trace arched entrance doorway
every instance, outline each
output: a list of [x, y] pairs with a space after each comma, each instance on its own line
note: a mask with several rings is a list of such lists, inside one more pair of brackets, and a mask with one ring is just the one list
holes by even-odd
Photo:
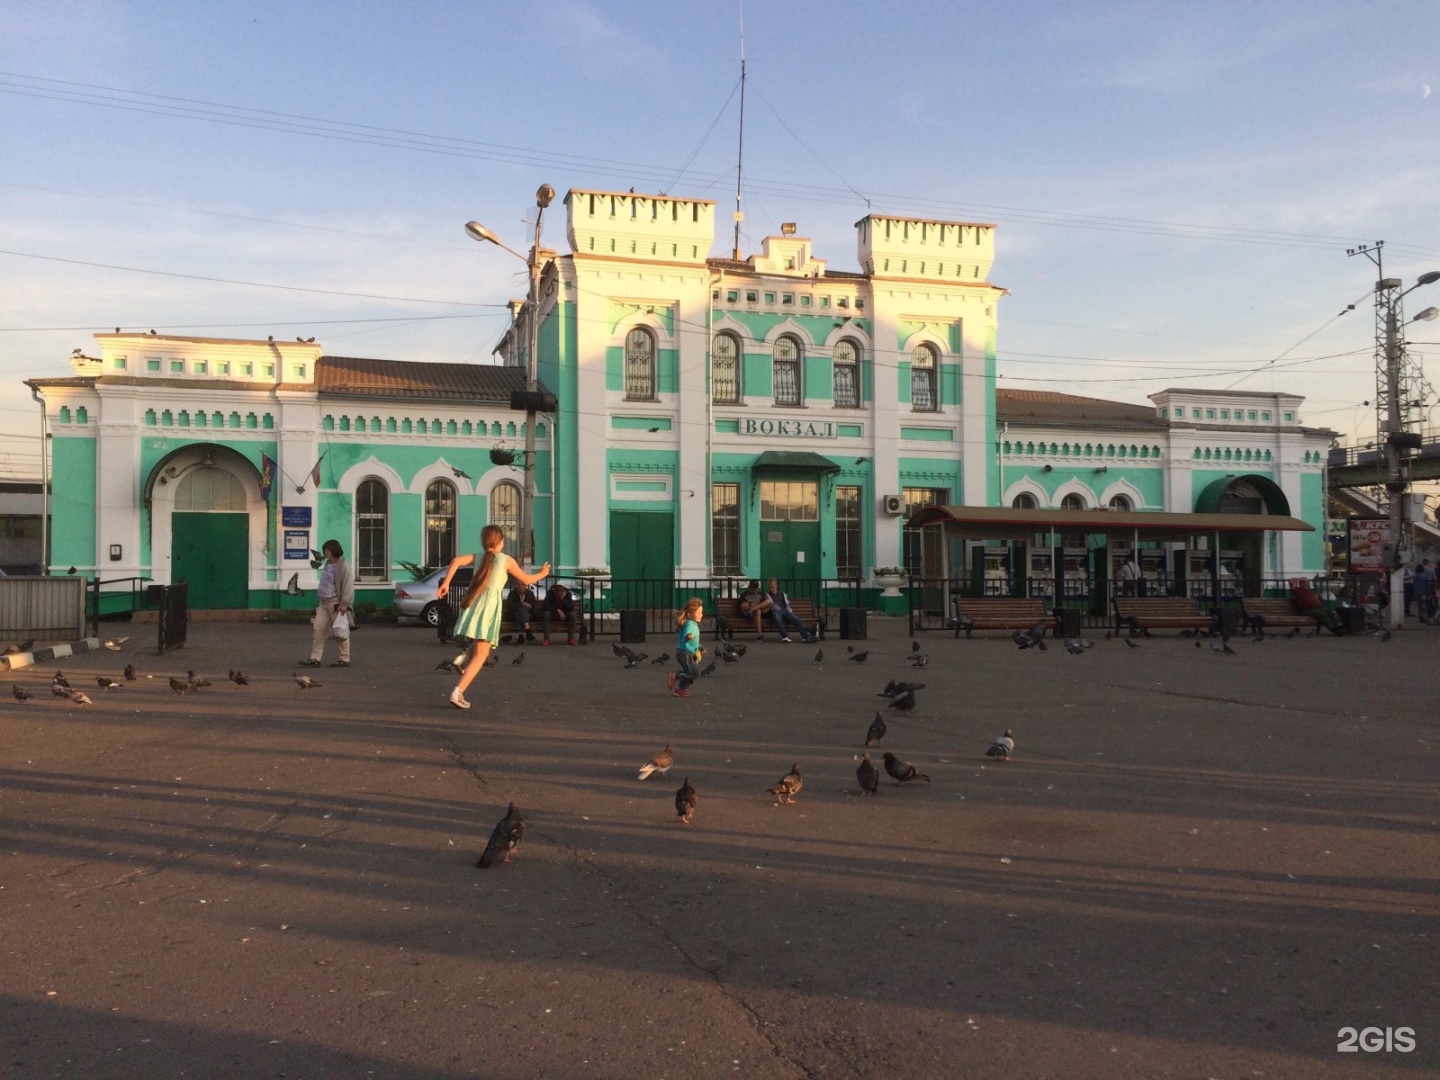
[[[1210, 483], [1197, 494], [1194, 509], [1198, 513], [1244, 514], [1290, 516], [1288, 499], [1278, 485], [1268, 477], [1255, 474], [1225, 476]], [[1221, 577], [1235, 576], [1244, 595], [1260, 596], [1266, 565], [1277, 565], [1278, 557], [1273, 547], [1278, 541], [1276, 533], [1220, 533]], [[1261, 545], [1271, 544], [1269, 552]]]
[[263, 540], [266, 523], [264, 503], [259, 499], [258, 477], [252, 463], [231, 449], [214, 445], [198, 444], [174, 452], [156, 464], [147, 486], [158, 581], [166, 579], [159, 571], [168, 551], [168, 579], [170, 583], [187, 582], [188, 602], [191, 609], [241, 609], [249, 607], [252, 534]]

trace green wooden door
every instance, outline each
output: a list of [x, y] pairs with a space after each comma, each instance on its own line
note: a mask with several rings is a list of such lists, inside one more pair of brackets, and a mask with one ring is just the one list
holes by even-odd
[[[674, 558], [674, 515], [670, 512], [657, 513], [615, 510], [610, 513], [610, 562], [614, 583], [611, 599], [611, 608], [630, 607], [670, 606], [675, 567]], [[626, 582], [648, 582], [649, 585], [627, 585]]]
[[761, 542], [761, 572], [762, 582], [772, 576], [782, 583], [797, 581], [820, 581], [821, 530], [819, 521], [795, 520], [783, 521], [769, 520], [760, 522]]
[[172, 537], [172, 581], [186, 580], [188, 584], [188, 606], [193, 609], [242, 609], [248, 607], [248, 515], [236, 513], [176, 512], [171, 515]]

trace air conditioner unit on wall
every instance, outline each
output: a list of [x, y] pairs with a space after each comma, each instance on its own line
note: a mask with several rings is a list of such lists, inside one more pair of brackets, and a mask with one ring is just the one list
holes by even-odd
[[903, 514], [904, 510], [904, 506], [903, 499], [897, 495], [886, 495], [883, 499], [883, 503], [884, 513], [889, 516], [899, 516]]

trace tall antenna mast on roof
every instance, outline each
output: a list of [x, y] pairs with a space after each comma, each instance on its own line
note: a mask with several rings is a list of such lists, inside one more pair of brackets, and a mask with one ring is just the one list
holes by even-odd
[[737, 177], [734, 219], [733, 259], [738, 262], [741, 258], [740, 239], [741, 224], [744, 216], [741, 207], [741, 183], [743, 172], [743, 140], [746, 70], [744, 49], [743, 0], [740, 0], [739, 8], [740, 28], [740, 95], [739, 118], [739, 135], [737, 155]]

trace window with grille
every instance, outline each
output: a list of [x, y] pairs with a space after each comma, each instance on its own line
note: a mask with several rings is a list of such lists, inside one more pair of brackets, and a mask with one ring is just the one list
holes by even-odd
[[717, 575], [739, 576], [741, 572], [740, 540], [739, 485], [735, 483], [718, 483], [712, 485], [712, 548], [711, 552], [712, 572]]
[[357, 582], [383, 582], [389, 579], [388, 538], [389, 510], [388, 489], [382, 481], [372, 478], [362, 482], [357, 490], [355, 501], [357, 529], [355, 575]]
[[439, 479], [428, 485], [425, 494], [425, 564], [430, 567], [446, 566], [456, 556], [456, 516], [457, 500], [455, 486], [447, 480]]
[[862, 535], [861, 494], [862, 490], [859, 486], [839, 485], [835, 490], [836, 530], [836, 577], [843, 579], [854, 579], [862, 576], [864, 563], [861, 545]]
[[852, 408], [860, 406], [859, 373], [859, 352], [854, 342], [847, 339], [836, 343], [833, 355], [833, 400], [835, 406]]
[[914, 349], [911, 359], [911, 399], [913, 411], [937, 411], [939, 406], [937, 383], [937, 359], [935, 350], [929, 344], [921, 344]]
[[784, 336], [776, 340], [773, 355], [773, 400], [776, 405], [800, 405], [802, 400], [799, 343], [792, 337]]
[[1036, 499], [1033, 494], [1023, 492], [1016, 495], [1012, 501], [1012, 508], [1031, 510], [1038, 508]]
[[[939, 532], [933, 529], [919, 530], [903, 529], [902, 536], [904, 566], [912, 577], [923, 577], [928, 545], [931, 565], [939, 567]], [[949, 504], [950, 498], [949, 489], [935, 488], [905, 487], [902, 491], [904, 506], [904, 518], [908, 519], [916, 511], [924, 507]]]
[[1061, 510], [1085, 510], [1087, 507], [1084, 497], [1078, 494], [1072, 493], [1064, 497], [1061, 504]]
[[522, 492], [518, 485], [509, 481], [502, 481], [496, 485], [491, 494], [489, 520], [504, 532], [506, 550], [518, 558], [521, 551], [521, 545], [519, 541], [519, 523]]
[[1128, 496], [1122, 494], [1118, 494], [1111, 497], [1108, 503], [1109, 507], [1113, 510], [1122, 511], [1129, 511], [1134, 508], [1132, 501]]
[[740, 360], [740, 346], [738, 338], [728, 332], [716, 335], [712, 344], [711, 390], [713, 400], [720, 403], [739, 403], [741, 399]]
[[655, 362], [656, 352], [655, 339], [647, 329], [636, 327], [627, 334], [625, 344], [625, 397], [629, 400], [653, 400], [656, 395]]

